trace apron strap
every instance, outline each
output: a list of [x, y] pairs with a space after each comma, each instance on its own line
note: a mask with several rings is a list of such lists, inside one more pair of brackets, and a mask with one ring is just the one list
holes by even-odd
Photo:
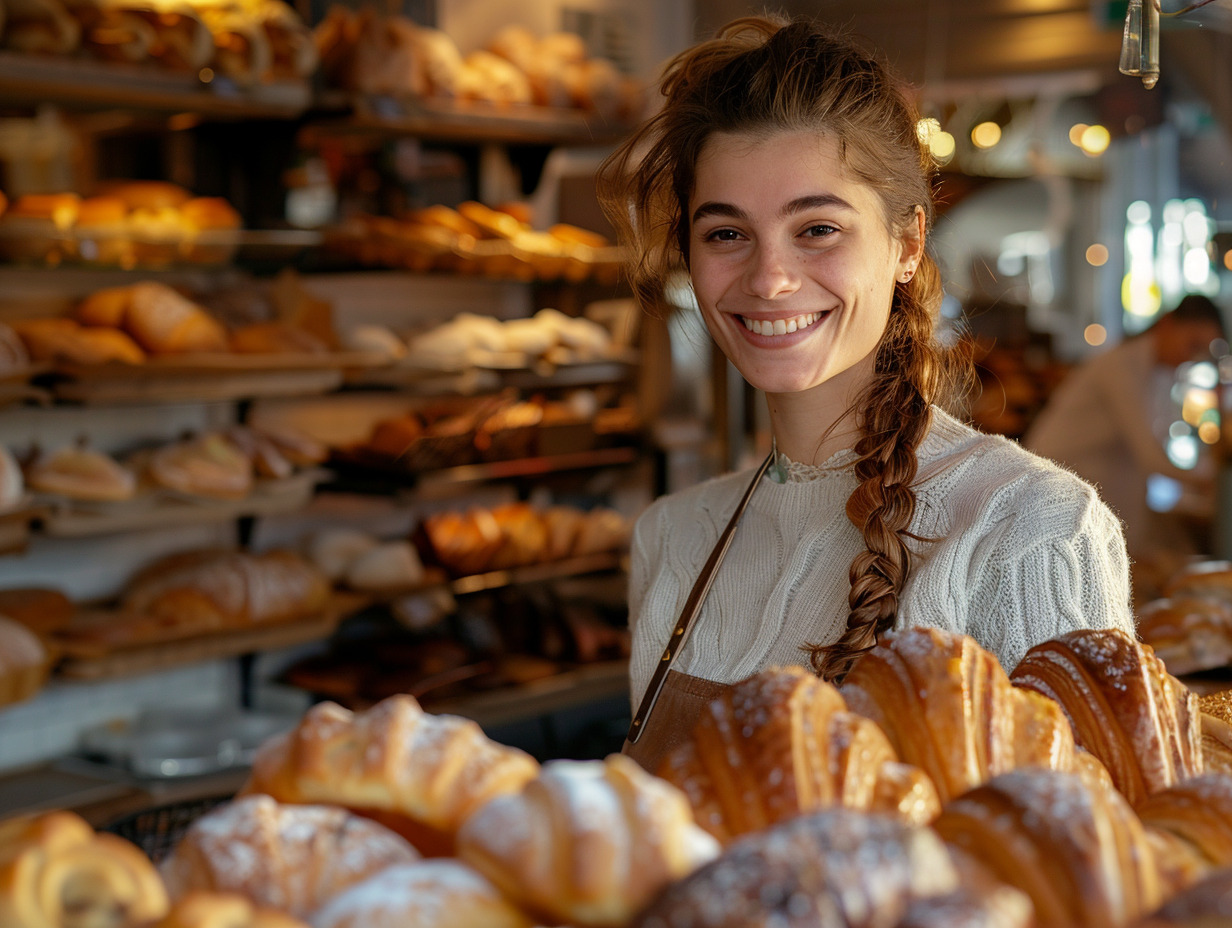
[[711, 586], [719, 567], [731, 544], [739, 521], [759, 483], [775, 457], [773, 450], [757, 469], [729, 521], [717, 541], [690, 592], [660, 661], [655, 670], [629, 729], [627, 739], [628, 743], [636, 743], [645, 729], [647, 720], [653, 710], [673, 661], [686, 640]]

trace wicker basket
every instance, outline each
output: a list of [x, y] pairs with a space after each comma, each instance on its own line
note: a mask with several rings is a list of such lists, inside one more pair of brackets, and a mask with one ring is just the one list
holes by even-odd
[[192, 824], [204, 814], [230, 800], [231, 796], [215, 796], [166, 804], [132, 813], [107, 824], [100, 829], [126, 839], [140, 847], [155, 864], [160, 863], [171, 851]]

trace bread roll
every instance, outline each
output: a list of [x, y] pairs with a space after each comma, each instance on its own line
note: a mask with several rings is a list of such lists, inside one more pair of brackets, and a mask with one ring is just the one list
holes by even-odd
[[644, 772], [632, 759], [616, 753], [603, 761], [551, 761], [517, 793], [499, 797], [480, 808], [462, 827], [458, 836], [458, 856], [492, 880], [504, 893], [553, 924], [622, 926], [665, 885], [686, 875], [718, 854], [718, 843], [697, 826], [681, 791]]
[[1016, 686], [1050, 697], [1062, 708], [1072, 727], [1075, 742], [1097, 757], [1108, 770], [1117, 789], [1136, 807], [1149, 795], [1203, 771], [1200, 743], [1201, 729], [1197, 696], [1168, 674], [1162, 662], [1145, 646], [1118, 630], [1085, 630], [1071, 632], [1031, 648], [1010, 676]]
[[115, 362], [127, 364], [140, 364], [146, 359], [145, 352], [125, 332], [110, 328], [84, 328], [70, 318], [42, 318], [16, 321], [13, 326], [23, 340], [32, 358], [42, 361], [62, 360], [83, 365], [94, 365]]
[[621, 549], [627, 545], [631, 527], [627, 519], [617, 511], [604, 507], [596, 507], [587, 512], [574, 540], [573, 555], [580, 556], [617, 550]]
[[0, 706], [25, 700], [42, 688], [49, 674], [52, 658], [45, 644], [26, 626], [0, 614]]
[[1232, 599], [1232, 561], [1224, 560], [1204, 560], [1189, 563], [1167, 580], [1163, 586], [1164, 597], [1171, 598], [1187, 596], [1196, 596]]
[[462, 862], [452, 859], [436, 859], [391, 867], [336, 897], [323, 907], [313, 919], [313, 928], [532, 928], [533, 921], [507, 899], [487, 880]]
[[418, 860], [420, 855], [407, 841], [380, 824], [337, 807], [317, 805], [282, 805], [266, 795], [248, 795], [226, 804], [195, 820], [161, 868], [170, 896], [177, 901], [193, 890], [239, 893], [256, 905], [279, 910], [306, 920], [333, 896], [389, 866]]
[[79, 926], [105, 926], [109, 928], [142, 928], [167, 912], [167, 893], [152, 863], [136, 846], [112, 834], [96, 834], [82, 818], [71, 812], [57, 811], [0, 823], [0, 924], [8, 928], [75, 928]]
[[84, 447], [65, 447], [48, 454], [39, 454], [28, 466], [25, 473], [27, 485], [32, 489], [81, 501], [121, 501], [133, 498], [137, 489], [137, 479], [135, 473], [105, 453]]
[[344, 578], [346, 585], [353, 590], [373, 592], [390, 592], [404, 590], [420, 585], [424, 579], [423, 566], [413, 546], [406, 540], [396, 540], [381, 543], [357, 556], [346, 568]]
[[162, 446], [151, 454], [146, 465], [146, 470], [151, 479], [161, 486], [191, 496], [235, 500], [244, 499], [252, 491], [254, 476], [253, 461], [227, 436], [214, 432]]
[[1162, 660], [1170, 674], [1181, 675], [1232, 664], [1232, 601], [1206, 596], [1185, 595], [1174, 598], [1159, 599], [1148, 603], [1136, 612], [1136, 625], [1139, 638], [1153, 649], [1157, 657]]
[[707, 706], [693, 726], [689, 740], [666, 757], [656, 773], [685, 792], [699, 825], [725, 844], [736, 837], [801, 814], [832, 806], [884, 812], [914, 824], [925, 824], [941, 810], [935, 787], [920, 770], [901, 764], [884, 734], [872, 721], [850, 712], [837, 688], [800, 667], [770, 668], [740, 683]]
[[195, 891], [186, 894], [180, 901], [174, 904], [166, 916], [149, 928], [309, 928], [304, 922], [274, 909], [256, 907], [246, 898], [238, 894]]
[[1124, 798], [1115, 790], [1092, 791], [1074, 774], [1038, 768], [1023, 768], [1000, 775], [946, 804], [933, 826], [944, 840], [990, 873], [997, 880], [1020, 889], [1032, 899], [1037, 923], [1055, 928], [1083, 928], [1094, 925], [1123, 926], [1157, 907], [1163, 895], [1152, 849], [1142, 825]]
[[874, 928], [897, 925], [914, 901], [957, 891], [958, 875], [943, 844], [929, 828], [906, 825], [894, 818], [835, 808], [803, 815], [739, 839], [724, 850], [720, 857], [667, 888], [631, 922], [632, 928], [742, 928], [753, 925], [842, 926], [846, 928]]
[[1232, 775], [1232, 691], [1225, 690], [1199, 697], [1199, 713], [1201, 730], [1200, 745], [1205, 770]]
[[208, 312], [169, 287], [152, 281], [132, 285], [130, 303], [125, 316], [125, 328], [139, 344], [152, 353], [165, 355], [201, 352], [226, 352], [228, 345], [226, 330]]
[[932, 628], [912, 628], [883, 635], [877, 646], [863, 655], [850, 672], [840, 690], [850, 709], [873, 720], [883, 729], [900, 760], [923, 770], [933, 781], [943, 803], [994, 776], [1029, 764], [1067, 771], [1074, 768], [1074, 739], [1063, 713], [1055, 703], [1035, 693], [1013, 687], [996, 658], [970, 638]]
[[448, 512], [434, 514], [423, 521], [423, 529], [436, 562], [455, 574], [464, 576], [481, 573], [491, 569], [492, 559], [503, 542], [500, 526], [489, 510], [474, 508], [464, 513]]
[[295, 466], [278, 445], [262, 431], [238, 425], [227, 429], [222, 437], [242, 453], [249, 461], [252, 474], [257, 477], [276, 479], [284, 479], [294, 474]]
[[318, 613], [326, 606], [331, 591], [327, 580], [300, 556], [292, 552], [276, 550], [257, 555], [237, 552], [189, 552], [160, 559], [139, 572], [122, 595], [123, 609], [134, 614], [160, 616], [210, 629], [289, 621]]
[[353, 713], [333, 703], [320, 703], [308, 711], [297, 728], [262, 745], [243, 793], [264, 792], [283, 802], [332, 803], [374, 817], [408, 837], [421, 851], [431, 855], [451, 852], [458, 827], [476, 810], [498, 795], [515, 791], [538, 773], [538, 763], [525, 752], [490, 741], [475, 722], [454, 716], [425, 714], [413, 696], [391, 696], [362, 713]]

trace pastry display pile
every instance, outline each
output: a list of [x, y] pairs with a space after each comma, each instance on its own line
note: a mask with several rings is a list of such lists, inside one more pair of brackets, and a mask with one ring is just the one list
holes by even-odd
[[771, 668], [739, 684], [703, 711], [689, 736], [650, 774], [627, 757], [543, 763], [487, 737], [473, 721], [425, 712], [413, 697], [396, 694], [359, 713], [325, 702], [260, 748], [249, 780], [236, 797], [198, 818], [157, 866], [124, 842], [62, 811], [0, 824], [0, 921], [8, 928], [105, 924], [112, 928], [231, 925], [324, 928], [531, 926], [694, 928], [755, 925], [1034, 928], [1219, 925], [1232, 884], [1232, 784], [1203, 738], [1206, 707], [1225, 720], [1219, 701], [1196, 697], [1168, 675], [1150, 648], [1116, 631], [1078, 631], [1035, 647], [1010, 675], [971, 639], [934, 628], [890, 632], [838, 688], [798, 668]]

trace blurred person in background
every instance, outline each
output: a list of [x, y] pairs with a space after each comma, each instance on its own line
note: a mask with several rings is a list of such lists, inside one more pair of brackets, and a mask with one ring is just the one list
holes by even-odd
[[1148, 502], [1148, 486], [1162, 478], [1173, 480], [1171, 496], [1196, 500], [1196, 509], [1209, 508], [1213, 490], [1211, 475], [1203, 469], [1180, 469], [1169, 458], [1164, 443], [1169, 423], [1178, 417], [1170, 395], [1179, 365], [1211, 357], [1211, 344], [1225, 335], [1220, 309], [1206, 296], [1190, 294], [1146, 330], [1085, 361], [1066, 376], [1023, 437], [1023, 444], [1030, 450], [1061, 463], [1092, 484], [1123, 521], [1130, 558], [1143, 565], [1158, 563], [1162, 572], [1179, 557], [1199, 552], [1201, 545], [1180, 517], [1155, 511]]

